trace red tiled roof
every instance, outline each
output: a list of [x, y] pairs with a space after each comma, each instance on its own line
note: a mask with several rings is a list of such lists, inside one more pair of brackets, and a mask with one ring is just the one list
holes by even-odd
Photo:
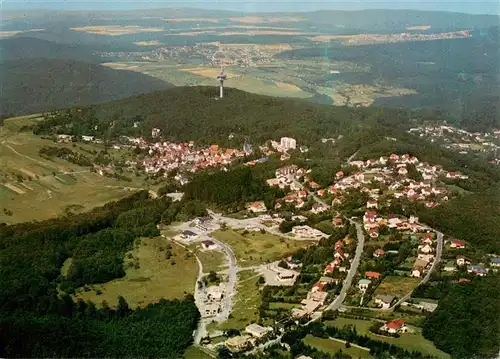
[[381, 274], [377, 272], [373, 272], [369, 271], [364, 273], [367, 278], [374, 278], [379, 279], [381, 275]]
[[403, 320], [399, 319], [395, 320], [393, 320], [385, 323], [385, 325], [387, 328], [394, 329], [400, 329], [405, 323]]

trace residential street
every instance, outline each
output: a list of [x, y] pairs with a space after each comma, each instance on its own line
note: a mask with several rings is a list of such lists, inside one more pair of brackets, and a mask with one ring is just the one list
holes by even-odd
[[353, 259], [347, 276], [343, 282], [343, 284], [341, 292], [329, 306], [325, 310], [338, 310], [342, 304], [352, 283], [352, 280], [356, 274], [359, 264], [364, 245], [365, 237], [361, 225], [351, 220], [349, 221], [356, 226], [358, 244], [357, 245], [355, 255]]
[[[443, 233], [436, 231], [437, 235], [437, 239], [436, 254], [434, 261], [431, 267], [425, 276], [418, 285], [424, 284], [428, 282], [432, 274], [436, 268], [441, 258], [443, 246]], [[394, 304], [390, 307], [385, 309], [383, 308], [376, 308], [362, 307], [365, 309], [375, 311], [392, 311], [399, 305], [410, 298], [413, 291], [412, 290], [400, 299]], [[346, 308], [361, 308], [356, 306], [343, 306]]]

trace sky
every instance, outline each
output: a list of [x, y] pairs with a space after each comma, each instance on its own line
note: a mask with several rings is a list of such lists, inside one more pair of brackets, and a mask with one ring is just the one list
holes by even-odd
[[326, 9], [351, 10], [370, 9], [406, 9], [451, 11], [478, 14], [495, 14], [500, 15], [500, 1], [446, 0], [425, 0], [421, 1], [409, 0], [375, 1], [376, 0], [350, 1], [324, 0], [319, 1], [309, 0], [231, 0], [227, 1], [211, 0], [108, 0], [101, 1], [96, 0], [0, 0], [2, 10], [14, 10], [40, 8], [63, 10], [124, 10], [181, 7], [186, 7], [208, 9], [259, 12], [264, 12], [284, 11], [288, 12], [303, 11], [310, 11]]

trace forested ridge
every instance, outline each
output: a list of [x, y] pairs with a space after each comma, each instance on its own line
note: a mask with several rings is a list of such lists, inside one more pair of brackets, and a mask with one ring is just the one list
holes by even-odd
[[24, 115], [78, 105], [83, 106], [112, 100], [172, 87], [169, 83], [149, 76], [131, 71], [118, 70], [100, 65], [71, 60], [57, 59], [26, 58], [0, 62], [0, 72], [2, 76], [0, 80], [0, 85], [3, 89], [0, 95], [0, 114]]
[[[101, 283], [124, 276], [123, 262], [126, 251], [130, 250], [136, 237], [160, 235], [156, 226], [160, 221], [169, 223], [177, 217], [188, 218], [206, 213], [203, 206], [186, 202], [173, 204], [170, 198], [149, 199], [146, 190], [119, 201], [113, 202], [89, 212], [45, 221], [10, 225], [0, 225], [0, 346], [0, 357], [113, 357], [132, 356], [179, 357], [192, 341], [192, 332], [197, 324], [199, 314], [191, 295], [182, 301], [161, 301], [146, 308], [131, 310], [123, 298], [117, 298], [116, 309], [110, 309], [116, 303], [102, 303], [102, 309], [97, 309], [95, 303], [72, 300], [70, 296], [76, 288], [86, 284]], [[72, 258], [72, 264], [66, 276], [61, 275], [61, 266], [67, 258]]]
[[451, 354], [453, 358], [497, 358], [500, 340], [500, 318], [499, 314], [500, 296], [500, 277], [496, 275], [489, 275], [484, 278], [476, 278], [470, 283], [461, 283], [452, 286], [448, 293], [439, 302], [439, 307], [426, 320], [423, 331], [424, 336], [435, 343], [437, 347], [446, 352]]

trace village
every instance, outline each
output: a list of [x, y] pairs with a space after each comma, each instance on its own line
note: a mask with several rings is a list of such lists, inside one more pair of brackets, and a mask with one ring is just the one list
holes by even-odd
[[488, 156], [489, 162], [493, 164], [500, 164], [500, 158], [497, 150], [500, 148], [500, 130], [496, 130], [488, 133], [472, 132], [449, 125], [441, 125], [439, 126], [422, 126], [409, 129], [408, 132], [417, 136], [426, 138], [440, 145], [445, 148], [455, 151], [462, 155], [466, 155], [470, 153], [484, 154]]
[[[161, 137], [160, 129], [152, 129], [153, 143], [141, 138], [127, 138], [130, 148], [138, 147], [146, 154], [140, 161], [128, 161], [129, 169], [142, 169], [146, 175], [171, 176], [182, 186], [188, 182], [191, 174], [209, 167], [226, 172], [236, 165], [253, 167], [269, 161], [271, 156], [278, 157], [282, 165], [275, 170], [274, 177], [266, 180], [267, 186], [282, 189], [284, 197], [275, 199], [272, 207], [267, 207], [264, 200], [247, 203], [245, 213], [239, 213], [237, 217], [210, 212], [209, 216], [196, 219], [175, 228], [178, 234], [172, 240], [205, 253], [211, 252], [222, 253], [227, 264], [224, 270], [205, 272], [201, 268], [194, 297], [202, 318], [194, 340], [213, 354], [223, 345], [234, 353], [252, 351], [280, 341], [286, 330], [282, 324], [291, 318], [301, 325], [316, 321], [332, 312], [348, 321], [353, 316], [366, 316], [369, 312], [380, 313], [384, 320], [369, 318], [370, 334], [398, 338], [403, 335], [419, 336], [418, 321], [411, 318], [419, 310], [418, 320], [438, 307], [436, 301], [414, 293], [424, 285], [433, 285], [433, 275], [447, 276], [457, 283], [468, 283], [476, 276], [484, 276], [500, 267], [500, 256], [478, 257], [465, 241], [445, 236], [420, 221], [415, 214], [399, 215], [390, 213], [391, 206], [399, 201], [421, 204], [431, 210], [454, 197], [460, 181], [468, 181], [468, 175], [455, 171], [449, 171], [442, 166], [421, 161], [413, 155], [392, 153], [381, 157], [362, 160], [352, 158], [336, 171], [331, 183], [325, 187], [314, 181], [311, 169], [293, 164], [293, 153], [307, 153], [308, 147], [298, 145], [294, 138], [283, 137], [258, 147], [263, 156], [259, 159], [245, 160], [253, 151], [248, 143], [241, 149], [224, 149], [216, 144], [206, 147], [197, 147], [194, 142], [176, 143], [155, 140]], [[262, 238], [271, 238], [288, 243], [302, 243], [302, 248], [323, 246], [330, 254], [314, 265], [294, 258], [289, 252], [248, 266], [241, 259], [246, 255], [232, 243], [225, 241], [224, 230], [257, 243]], [[278, 309], [261, 310], [258, 320], [244, 320], [234, 332], [213, 329], [230, 322], [230, 316], [238, 316], [238, 294], [241, 273], [252, 271], [273, 294], [268, 305]], [[361, 198], [360, 206], [346, 211], [353, 194]], [[289, 288], [290, 294], [284, 294], [283, 288]]]

